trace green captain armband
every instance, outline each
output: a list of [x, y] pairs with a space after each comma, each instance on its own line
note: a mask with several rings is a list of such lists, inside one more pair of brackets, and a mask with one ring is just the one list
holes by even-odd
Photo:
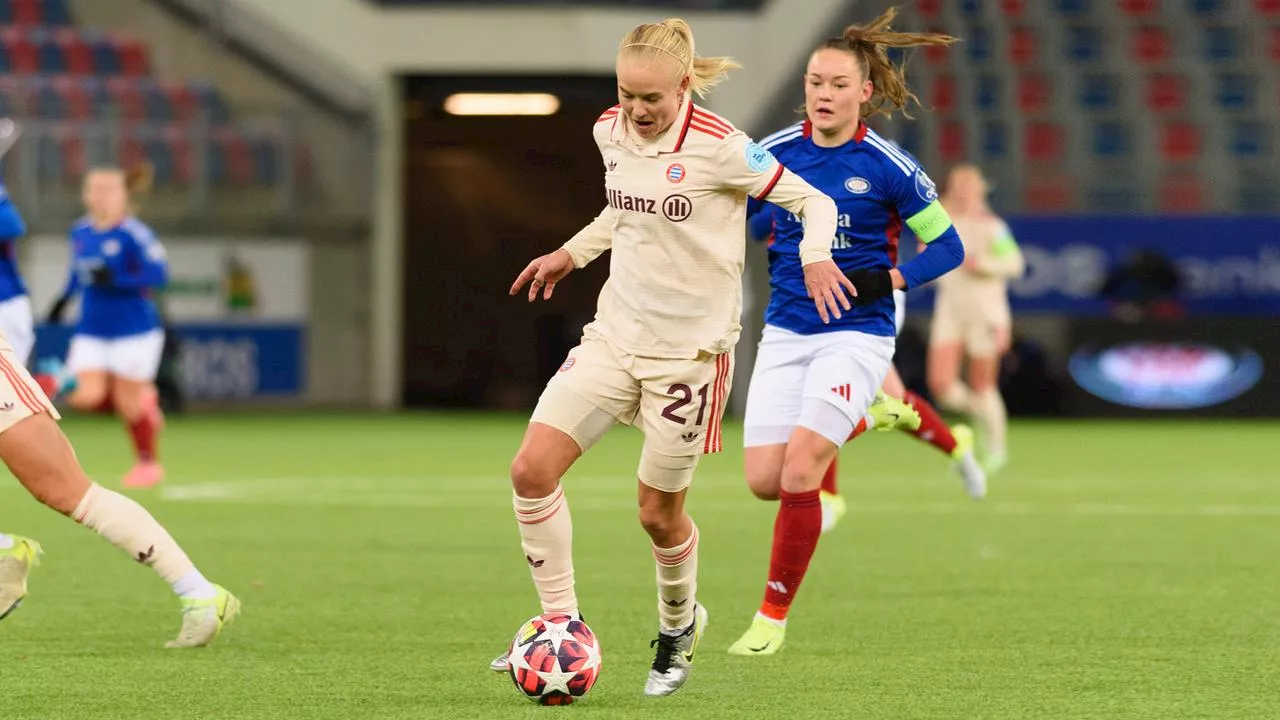
[[927, 244], [941, 236], [952, 224], [948, 214], [939, 201], [935, 200], [923, 210], [906, 220], [907, 224], [920, 241]]
[[999, 236], [992, 245], [992, 256], [998, 259], [1006, 257], [1019, 251], [1019, 247], [1015, 239], [1012, 234], [1006, 231]]

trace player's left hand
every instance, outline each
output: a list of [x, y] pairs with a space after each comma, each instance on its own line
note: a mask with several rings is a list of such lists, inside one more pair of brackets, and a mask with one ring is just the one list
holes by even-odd
[[550, 300], [556, 284], [575, 269], [573, 260], [568, 251], [562, 248], [534, 259], [517, 278], [509, 291], [509, 295], [514, 296], [527, 284], [529, 285], [528, 302], [534, 302], [541, 290], [544, 300]]
[[854, 285], [839, 269], [833, 259], [804, 265], [803, 270], [808, 296], [814, 300], [817, 311], [824, 324], [828, 324], [832, 315], [837, 319], [841, 318], [841, 309], [849, 311], [852, 307], [849, 296], [857, 297], [858, 291]]
[[96, 267], [90, 272], [92, 284], [98, 287], [110, 287], [113, 283], [113, 276], [110, 269], [104, 265]]

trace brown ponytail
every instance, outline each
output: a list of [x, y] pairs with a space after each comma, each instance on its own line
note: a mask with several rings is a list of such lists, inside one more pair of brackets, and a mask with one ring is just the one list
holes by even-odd
[[865, 79], [871, 82], [874, 89], [870, 100], [860, 108], [863, 119], [879, 113], [890, 115], [897, 110], [907, 117], [911, 117], [907, 110], [910, 104], [919, 105], [919, 100], [907, 86], [905, 78], [906, 61], [896, 67], [890, 60], [887, 51], [889, 47], [947, 46], [959, 41], [954, 37], [940, 33], [915, 33], [895, 32], [890, 29], [890, 23], [897, 17], [897, 7], [890, 7], [878, 17], [865, 25], [849, 25], [840, 36], [826, 41], [816, 49], [837, 49], [853, 54], [861, 67]]
[[155, 173], [154, 167], [151, 163], [144, 161], [124, 172], [125, 187], [131, 196], [143, 195], [150, 191], [153, 185]]

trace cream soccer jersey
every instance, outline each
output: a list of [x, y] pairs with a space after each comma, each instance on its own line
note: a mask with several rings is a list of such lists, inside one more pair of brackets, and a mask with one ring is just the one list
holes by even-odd
[[971, 317], [1007, 327], [1011, 322], [1007, 291], [1008, 280], [1021, 275], [1024, 267], [1022, 255], [1006, 223], [997, 216], [988, 215], [952, 217], [952, 221], [964, 246], [966, 257], [974, 263], [974, 268], [962, 268], [938, 278], [938, 293], [936, 302], [940, 310], [945, 306], [959, 317]]
[[[771, 154], [719, 116], [687, 100], [678, 110], [675, 123], [661, 137], [648, 141], [637, 136], [619, 106], [603, 112], [593, 130], [603, 160], [607, 208], [564, 246], [579, 268], [611, 247], [610, 276], [600, 294], [595, 321], [589, 327], [623, 351], [642, 357], [691, 359], [703, 352], [718, 354], [731, 350], [739, 338], [745, 246], [745, 213], [748, 194], [797, 212], [813, 199], [831, 202], [817, 190], [781, 166]], [[834, 210], [829, 217], [810, 217], [801, 256], [804, 265], [830, 258], [830, 242], [836, 230]]]

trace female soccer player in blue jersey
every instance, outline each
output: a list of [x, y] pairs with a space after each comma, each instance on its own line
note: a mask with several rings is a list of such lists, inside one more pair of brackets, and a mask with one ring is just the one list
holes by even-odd
[[[809, 304], [795, 249], [802, 223], [786, 212], [775, 218], [775, 239], [770, 252], [771, 296], [747, 401], [744, 432], [747, 482], [757, 497], [780, 499], [764, 601], [749, 630], [729, 650], [735, 655], [766, 655], [778, 652], [784, 642], [786, 617], [816, 547], [821, 530], [820, 486], [823, 475], [845, 441], [863, 426], [894, 420], [867, 413], [892, 364], [895, 342], [893, 290], [912, 290], [960, 266], [965, 251], [928, 175], [911, 156], [869, 129], [863, 120], [880, 112], [904, 111], [914, 99], [900, 70], [889, 61], [885, 48], [951, 44], [955, 39], [947, 35], [895, 33], [888, 28], [897, 11], [891, 8], [871, 23], [847, 28], [841, 37], [824, 42], [811, 54], [804, 80], [806, 120], [772, 135], [762, 143], [782, 164], [836, 200], [840, 226], [831, 246], [834, 259], [856, 286], [855, 308], [824, 325], [800, 310]], [[897, 267], [897, 245], [904, 222], [927, 247], [917, 257]]]
[[18, 271], [16, 255], [16, 242], [26, 234], [26, 226], [21, 214], [9, 195], [4, 185], [0, 181], [0, 332], [7, 339], [16, 359], [25, 366], [34, 345], [33, 317], [26, 287]]
[[[130, 197], [146, 190], [150, 184], [150, 167], [128, 172], [114, 168], [95, 169], [86, 176], [82, 195], [87, 214], [71, 228], [72, 264], [68, 284], [50, 314], [50, 322], [58, 322], [70, 298], [82, 293], [80, 318], [68, 352], [66, 374], [74, 376], [74, 385], [67, 395], [67, 403], [81, 412], [114, 408], [129, 429], [138, 460], [123, 480], [126, 487], [149, 487], [161, 482], [164, 473], [157, 459], [157, 439], [164, 422], [154, 382], [160, 363], [165, 337], [152, 292], [166, 284], [168, 273], [165, 250], [151, 230], [134, 216]], [[42, 385], [48, 389], [49, 381], [42, 378]], [[55, 369], [48, 375], [63, 375]]]

